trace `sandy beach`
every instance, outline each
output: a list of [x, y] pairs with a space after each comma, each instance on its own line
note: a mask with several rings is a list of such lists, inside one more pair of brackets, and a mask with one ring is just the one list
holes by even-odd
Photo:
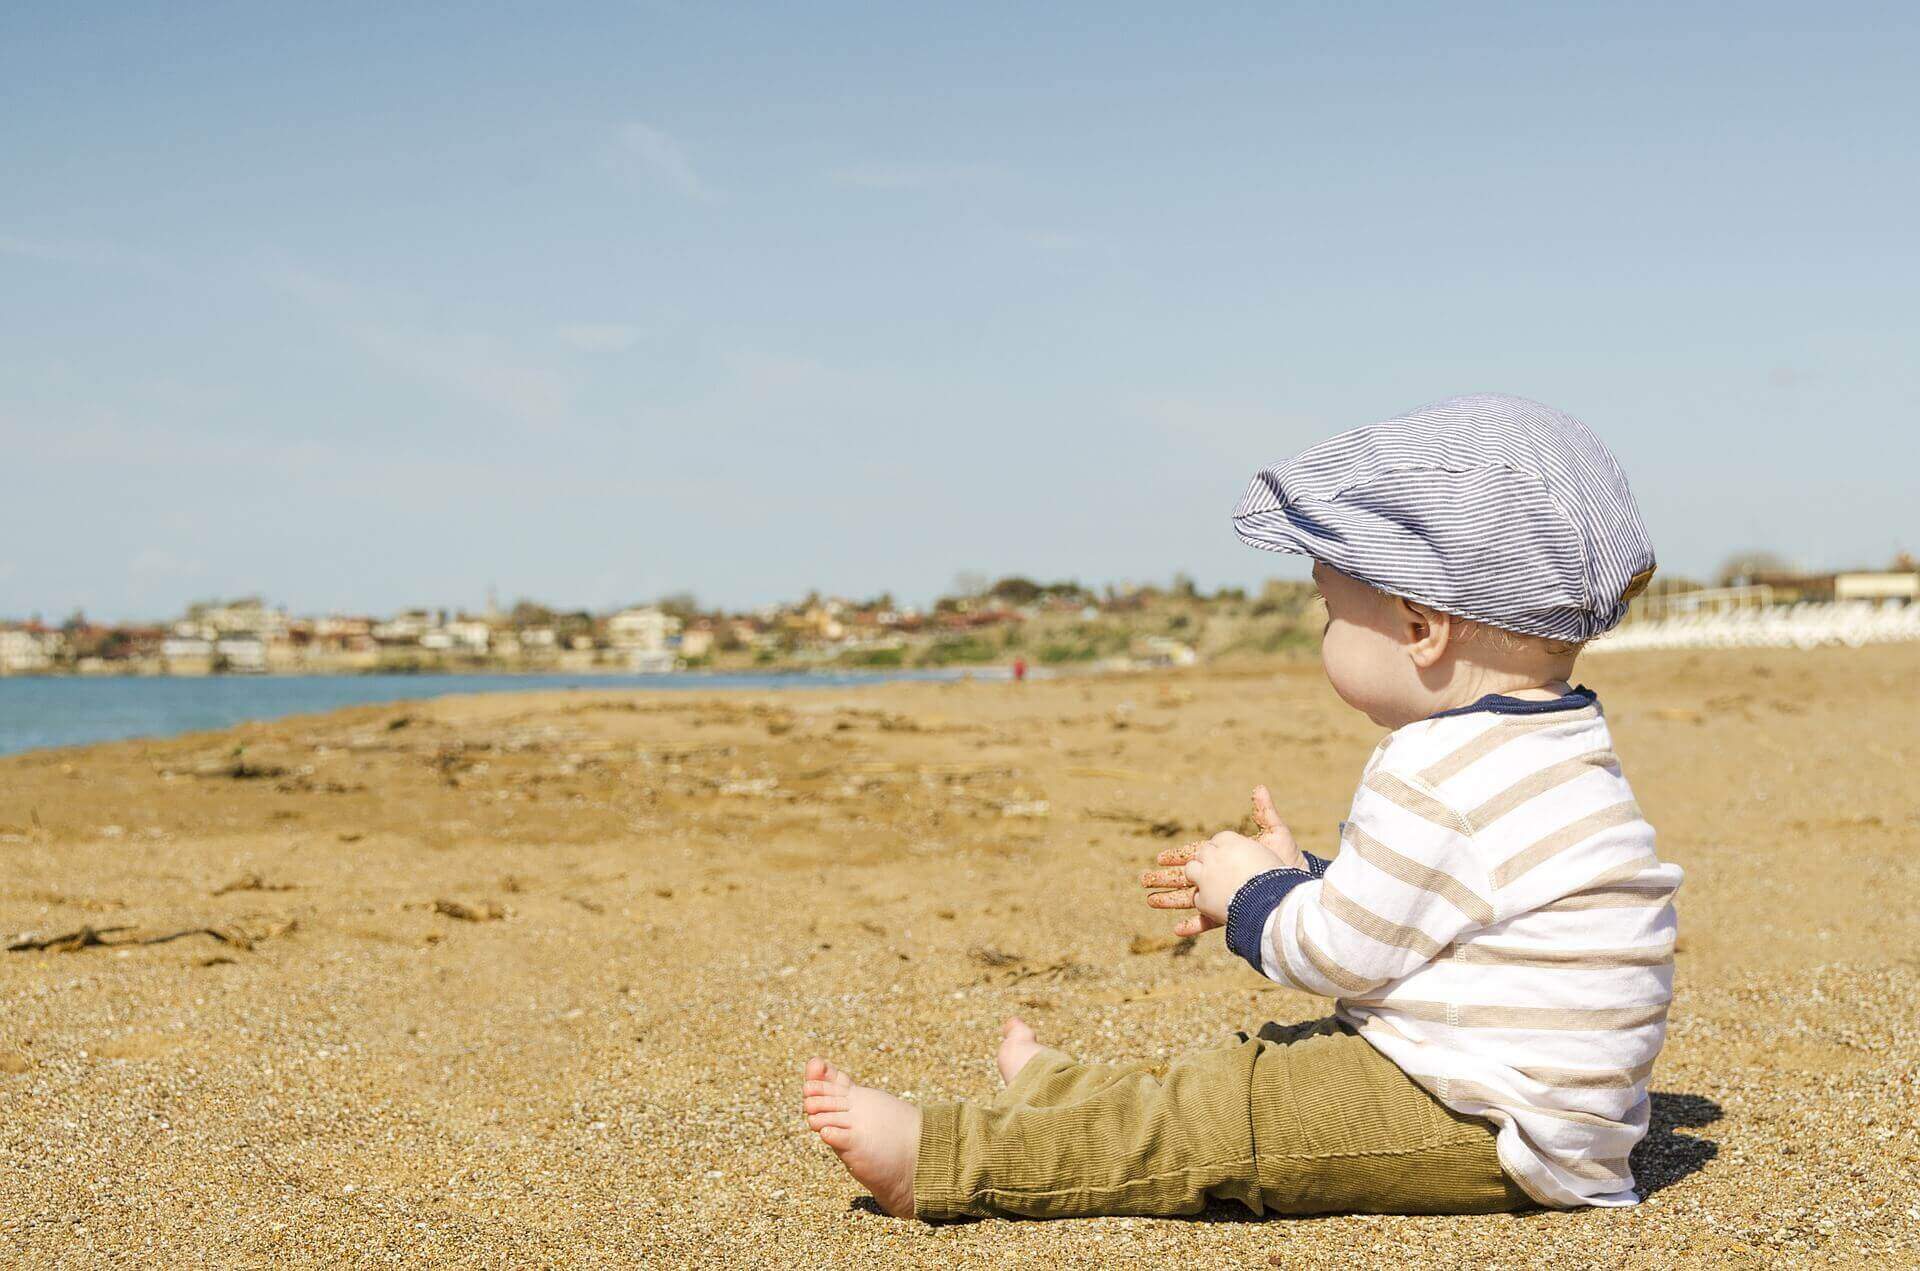
[[1324, 1015], [1328, 1003], [1261, 982], [1211, 938], [1176, 943], [1133, 881], [1159, 848], [1242, 822], [1251, 785], [1267, 781], [1304, 847], [1327, 852], [1377, 730], [1336, 701], [1313, 662], [1027, 683], [895, 684], [853, 690], [651, 695], [601, 690], [443, 699], [0, 760], [0, 1175], [0, 1259], [12, 1264], [860, 1266], [1908, 1264], [1920, 1261], [1920, 799], [1919, 646], [1807, 652], [1614, 655], [1585, 662], [1663, 855], [1687, 869], [1672, 1035], [1654, 1078], [1654, 1131], [1634, 1161], [1649, 1200], [1632, 1211], [1461, 1218], [1252, 1219], [1227, 1206], [1195, 1220], [992, 1221], [933, 1227], [880, 1216], [801, 1122], [800, 1066], [819, 1051], [865, 1080], [923, 1100], [986, 1094], [1000, 1020], [1020, 1012], [1047, 1042], [1093, 1059], [1161, 1055], [1222, 1040], [1234, 1028]]

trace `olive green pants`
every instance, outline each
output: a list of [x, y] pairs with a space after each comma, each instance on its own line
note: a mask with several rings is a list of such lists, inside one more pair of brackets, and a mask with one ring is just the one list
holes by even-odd
[[1192, 1215], [1214, 1200], [1237, 1200], [1257, 1213], [1483, 1213], [1529, 1208], [1534, 1203], [1505, 1176], [1497, 1161], [1493, 1125], [1448, 1110], [1348, 1027], [1330, 1018], [1291, 1026], [1268, 1024], [1235, 1044], [1182, 1056], [1167, 1064], [1082, 1064], [1054, 1050], [1041, 1050], [990, 1104], [939, 1104], [925, 1107], [914, 1187], [917, 1216], [931, 1220], [964, 1216]]

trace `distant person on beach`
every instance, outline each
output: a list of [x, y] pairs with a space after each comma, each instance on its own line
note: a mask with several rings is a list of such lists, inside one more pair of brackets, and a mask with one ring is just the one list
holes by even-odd
[[1012, 672], [1015, 682], [1023, 682], [1026, 677], [1027, 669], [1027, 664], [1024, 657], [1016, 656], [1012, 664]]
[[1367, 763], [1332, 861], [1301, 851], [1262, 786], [1252, 794], [1258, 838], [1227, 832], [1167, 854], [1142, 878], [1155, 908], [1195, 910], [1174, 931], [1188, 938], [1222, 926], [1228, 948], [1266, 978], [1336, 1001], [1330, 1018], [1239, 1034], [1236, 1043], [1158, 1063], [1084, 1064], [1042, 1044], [1019, 1018], [1006, 1021], [997, 1061], [1006, 1088], [990, 1102], [914, 1105], [860, 1084], [818, 1057], [807, 1064], [802, 1099], [809, 1124], [888, 1213], [933, 1220], [968, 1215], [1192, 1215], [1213, 1200], [1237, 1200], [1258, 1213], [1469, 1213], [1636, 1202], [1629, 1154], [1649, 1128], [1649, 1074], [1665, 1039], [1681, 870], [1662, 862], [1618, 762], [1596, 694], [1570, 682], [1582, 644], [1615, 626], [1655, 568], [1651, 545], [1623, 475], [1610, 453], [1580, 421], [1525, 398], [1458, 397], [1334, 437], [1257, 476], [1233, 517], [1240, 538], [1257, 548], [1308, 555], [1328, 612], [1321, 660], [1337, 695], [1389, 732]]

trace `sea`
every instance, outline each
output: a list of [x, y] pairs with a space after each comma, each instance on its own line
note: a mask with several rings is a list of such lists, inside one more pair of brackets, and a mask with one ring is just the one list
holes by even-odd
[[1005, 668], [766, 673], [698, 672], [648, 674], [451, 674], [167, 677], [0, 677], [0, 755], [130, 738], [156, 738], [365, 704], [417, 700], [457, 694], [570, 690], [596, 691], [641, 689], [678, 691], [723, 689], [794, 690], [856, 686], [889, 681], [1006, 677]]

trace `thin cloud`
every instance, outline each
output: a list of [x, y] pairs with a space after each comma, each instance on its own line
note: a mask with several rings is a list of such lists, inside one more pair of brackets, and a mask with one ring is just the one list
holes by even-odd
[[1056, 231], [1034, 231], [1024, 235], [1025, 241], [1030, 245], [1041, 250], [1053, 252], [1069, 252], [1081, 250], [1088, 246], [1087, 240], [1079, 235]]
[[828, 175], [839, 183], [865, 189], [888, 191], [916, 191], [950, 189], [979, 184], [998, 175], [999, 170], [988, 165], [953, 163], [873, 163], [835, 169]]
[[665, 132], [648, 124], [634, 122], [621, 127], [618, 138], [618, 155], [625, 165], [637, 170], [652, 180], [688, 198], [707, 200], [715, 198], [717, 192], [700, 177], [675, 139]]
[[572, 383], [554, 371], [521, 358], [513, 348], [487, 335], [394, 323], [384, 316], [390, 305], [340, 280], [294, 264], [265, 270], [262, 281], [303, 305], [375, 361], [449, 395], [529, 425], [550, 425], [566, 417], [572, 400]]
[[162, 548], [148, 546], [135, 553], [128, 563], [128, 572], [138, 580], [146, 582], [192, 577], [205, 571], [204, 563], [195, 559], [183, 558]]
[[565, 417], [571, 396], [569, 384], [546, 369], [515, 361], [509, 349], [484, 336], [358, 323], [347, 326], [345, 333], [377, 361], [455, 397], [529, 425], [552, 425]]
[[0, 233], [0, 255], [48, 263], [131, 270], [164, 276], [175, 272], [164, 260], [128, 250], [109, 243], [95, 243], [67, 240], [47, 240]]
[[96, 265], [110, 262], [111, 256], [102, 249], [84, 245], [56, 243], [27, 239], [0, 233], [0, 254], [53, 263], [71, 263]]
[[586, 323], [564, 325], [555, 329], [555, 336], [562, 342], [580, 351], [592, 353], [616, 353], [630, 350], [642, 341], [647, 333], [645, 328], [628, 324], [602, 324]]

